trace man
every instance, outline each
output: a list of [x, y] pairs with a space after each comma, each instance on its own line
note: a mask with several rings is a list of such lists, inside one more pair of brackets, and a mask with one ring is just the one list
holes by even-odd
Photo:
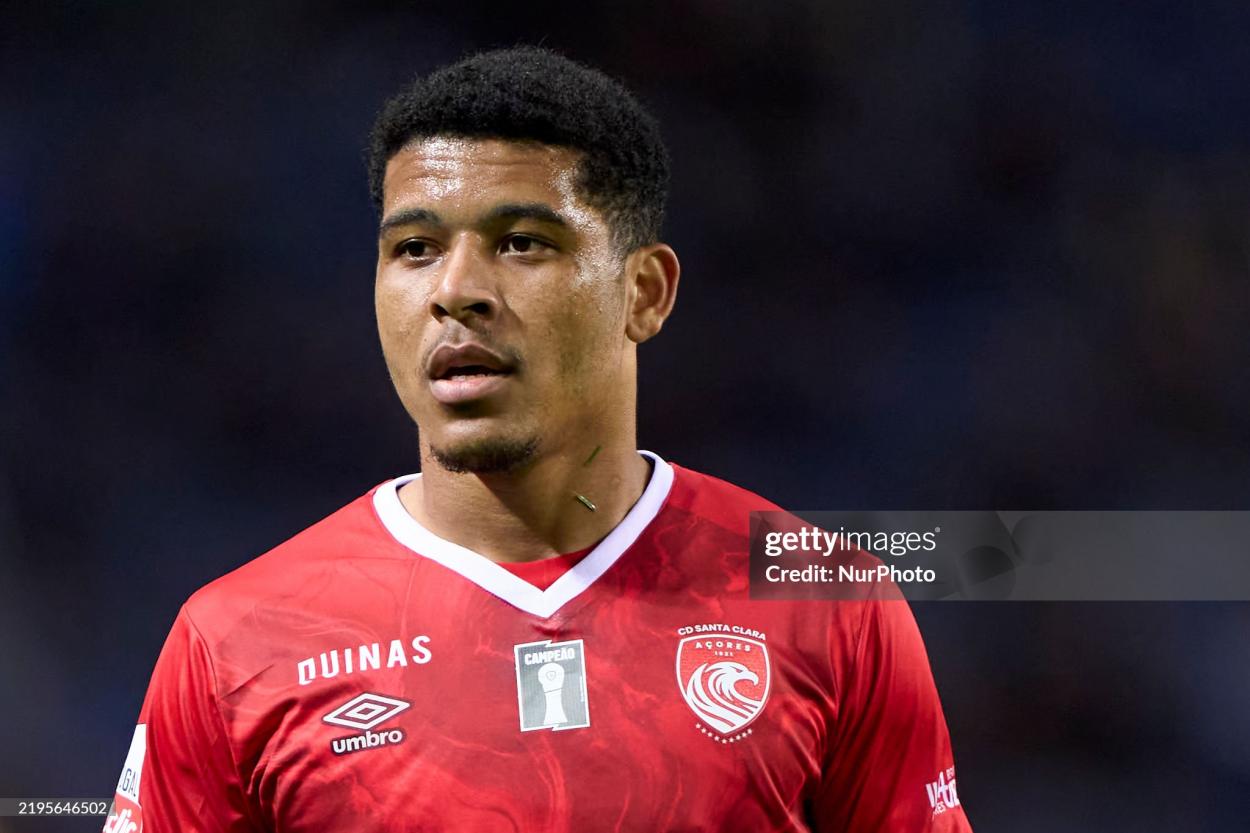
[[370, 180], [381, 212], [375, 306], [383, 351], [396, 391], [420, 430], [421, 474], [391, 479], [277, 548], [196, 592], [183, 607], [157, 662], [106, 831], [670, 830], [965, 831], [947, 733], [919, 634], [906, 604], [872, 598], [843, 602], [752, 602], [747, 593], [747, 514], [776, 507], [750, 493], [635, 449], [636, 348], [659, 331], [673, 309], [679, 274], [678, 257], [659, 238], [667, 175], [666, 155], [653, 122], [616, 82], [545, 50], [514, 49], [475, 56], [421, 79], [386, 105], [374, 129]]

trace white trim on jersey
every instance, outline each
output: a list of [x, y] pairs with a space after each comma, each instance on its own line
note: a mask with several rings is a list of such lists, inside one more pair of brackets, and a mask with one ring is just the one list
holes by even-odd
[[616, 527], [585, 557], [543, 591], [483, 555], [442, 538], [425, 528], [409, 514], [398, 497], [398, 488], [418, 477], [419, 473], [401, 476], [379, 486], [373, 497], [374, 508], [382, 524], [399, 543], [455, 572], [504, 601], [528, 613], [545, 618], [549, 617], [591, 585], [631, 546], [659, 512], [670, 491], [674, 477], [672, 467], [656, 454], [640, 449], [639, 453], [653, 461], [654, 467], [649, 483], [640, 498]]

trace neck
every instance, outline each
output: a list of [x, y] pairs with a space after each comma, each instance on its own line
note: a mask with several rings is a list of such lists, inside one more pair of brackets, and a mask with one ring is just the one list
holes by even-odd
[[632, 434], [627, 440], [599, 446], [591, 444], [584, 448], [571, 444], [560, 452], [546, 455], [514, 472], [484, 475], [451, 473], [439, 466], [422, 443], [422, 475], [401, 488], [398, 495], [408, 513], [433, 533], [499, 562], [520, 562], [537, 560], [590, 547], [607, 535], [625, 516], [644, 491], [649, 475], [649, 462], [637, 453]]

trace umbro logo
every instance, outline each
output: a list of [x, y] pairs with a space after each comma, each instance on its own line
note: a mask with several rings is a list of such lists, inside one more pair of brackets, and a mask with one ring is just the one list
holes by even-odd
[[336, 738], [331, 741], [331, 750], [337, 755], [397, 744], [405, 739], [404, 731], [397, 728], [376, 732], [370, 731], [380, 724], [395, 717], [411, 706], [410, 702], [373, 693], [364, 693], [343, 704], [321, 718], [324, 723], [360, 730], [360, 734]]

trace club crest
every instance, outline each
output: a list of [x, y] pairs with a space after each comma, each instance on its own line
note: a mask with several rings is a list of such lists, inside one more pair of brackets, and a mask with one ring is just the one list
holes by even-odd
[[684, 637], [678, 645], [676, 663], [678, 686], [685, 701], [706, 729], [732, 740], [742, 736], [766, 705], [771, 685], [771, 668], [767, 649], [763, 641], [731, 632], [727, 629]]

